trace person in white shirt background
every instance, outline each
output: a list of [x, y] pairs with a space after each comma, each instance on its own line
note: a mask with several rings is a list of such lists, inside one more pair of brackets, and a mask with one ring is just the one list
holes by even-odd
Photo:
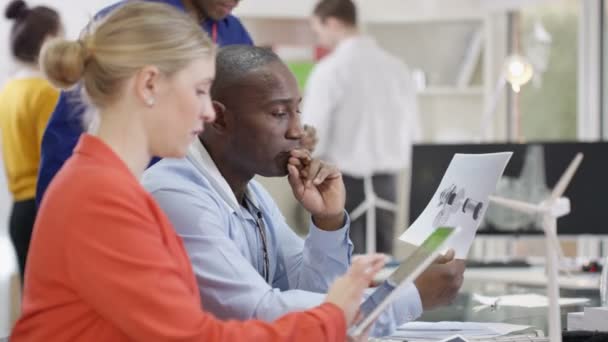
[[[347, 191], [346, 210], [351, 213], [364, 199], [363, 178], [371, 175], [375, 193], [381, 198], [394, 203], [396, 199], [398, 173], [409, 167], [412, 141], [420, 137], [415, 89], [408, 69], [405, 64], [382, 49], [372, 38], [361, 33], [358, 28], [356, 8], [352, 0], [322, 0], [316, 5], [311, 21], [312, 27], [322, 46], [333, 51], [316, 65], [308, 80], [302, 109], [304, 122], [316, 129], [318, 143], [315, 147], [315, 155], [337, 166], [343, 174]], [[376, 251], [392, 254], [395, 214], [379, 209], [376, 214], [376, 226], [377, 232]], [[365, 253], [365, 214], [351, 223], [350, 234], [355, 253]]]

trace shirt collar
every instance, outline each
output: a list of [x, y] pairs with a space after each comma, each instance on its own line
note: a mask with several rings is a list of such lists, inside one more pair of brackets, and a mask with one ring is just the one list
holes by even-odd
[[[210, 18], [203, 19], [200, 23], [202, 25], [208, 25], [209, 27], [214, 23], [220, 23], [220, 22], [228, 26], [230, 14], [226, 16], [226, 17], [216, 21]], [[165, 0], [161, 1], [179, 9], [185, 12], [186, 12], [186, 9], [184, 5], [182, 0]]]
[[361, 34], [357, 34], [343, 40], [339, 42], [335, 50], [336, 51], [344, 50], [345, 49], [349, 47], [354, 45], [363, 43], [364, 44], [375, 44], [375, 40], [371, 37], [367, 35]]
[[230, 15], [226, 16], [226, 17], [219, 20], [215, 20], [210, 18], [207, 18], [203, 20], [203, 24], [208, 26], [210, 27], [215, 23], [219, 24], [218, 25], [222, 24], [225, 26], [229, 26], [229, 19]]
[[22, 66], [15, 72], [12, 78], [15, 79], [23, 79], [40, 78], [44, 78], [44, 76], [41, 71], [38, 70], [34, 68], [27, 66]]
[[[219, 194], [222, 199], [234, 212], [241, 213], [241, 206], [228, 183], [222, 175], [205, 147], [198, 137], [190, 146], [187, 154], [187, 158], [205, 177], [209, 182], [214, 190]], [[259, 209], [259, 204], [248, 184], [245, 196]]]
[[172, 6], [173, 6], [183, 11], [185, 11], [185, 8], [182, 0], [162, 0], [164, 1], [160, 1]]

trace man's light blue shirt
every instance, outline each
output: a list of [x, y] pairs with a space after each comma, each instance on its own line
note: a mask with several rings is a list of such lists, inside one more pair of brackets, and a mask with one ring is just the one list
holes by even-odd
[[[259, 183], [253, 180], [248, 183], [246, 196], [262, 214], [270, 263], [270, 285], [262, 276], [264, 267], [263, 246], [255, 217], [246, 208], [239, 204], [231, 189], [202, 144], [198, 140], [191, 146], [186, 159], [165, 159], [145, 171], [142, 181], [144, 186], [155, 198], [168, 216], [183, 241], [191, 260], [198, 284], [203, 307], [222, 319], [248, 319], [255, 318], [271, 321], [289, 312], [303, 310], [322, 304], [332, 281], [347, 271], [351, 260], [352, 244], [348, 238], [349, 220], [347, 215], [344, 227], [335, 231], [322, 231], [311, 222], [309, 235], [304, 240], [296, 235], [286, 222], [273, 199]], [[404, 295], [391, 306], [379, 319], [372, 332], [375, 336], [389, 334], [397, 325], [416, 318], [422, 313], [422, 306], [417, 289], [411, 284], [405, 288]]]

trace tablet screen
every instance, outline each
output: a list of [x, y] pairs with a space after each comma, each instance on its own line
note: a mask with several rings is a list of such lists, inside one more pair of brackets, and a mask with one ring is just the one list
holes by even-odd
[[375, 290], [363, 303], [360, 308], [361, 317], [360, 324], [353, 327], [351, 330], [352, 335], [359, 335], [377, 316], [388, 303], [385, 303], [394, 290], [403, 284], [414, 280], [433, 262], [448, 240], [454, 233], [457, 229], [450, 227], [439, 227], [394, 271], [382, 284], [378, 286]]

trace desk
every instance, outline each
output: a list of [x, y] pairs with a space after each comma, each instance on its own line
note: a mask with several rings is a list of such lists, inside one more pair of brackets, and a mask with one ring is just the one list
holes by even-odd
[[[546, 337], [542, 331], [535, 331], [531, 328], [527, 333], [526, 331], [495, 338], [486, 338], [468, 339], [469, 341], [474, 342], [551, 342], [548, 337]], [[403, 342], [405, 341], [401, 338], [382, 337], [384, 338], [369, 338], [368, 342]]]
[[[473, 313], [473, 308], [480, 304], [471, 299], [474, 293], [490, 296], [531, 293], [546, 295], [543, 268], [529, 268], [510, 269], [506, 268], [496, 269], [484, 268], [468, 269], [465, 274], [465, 279], [461, 291], [452, 305], [434, 310], [425, 312], [418, 320], [431, 322], [442, 321], [500, 322], [533, 326], [547, 333], [547, 307], [539, 308], [501, 307], [494, 312], [488, 309]], [[600, 277], [594, 274], [590, 275], [584, 274], [564, 282], [559, 295], [565, 297], [583, 297], [591, 299], [587, 306], [599, 306], [599, 288], [595, 283]], [[566, 317], [568, 312], [583, 311], [583, 306], [569, 306], [561, 308], [562, 326], [566, 329]], [[383, 271], [385, 278], [395, 269]]]
[[[419, 320], [432, 322], [443, 321], [497, 322], [502, 322], [516, 324], [531, 325], [548, 333], [547, 307], [539, 308], [501, 307], [495, 311], [487, 309], [477, 312], [473, 312], [473, 308], [479, 304], [472, 299], [474, 293], [490, 296], [498, 296], [508, 294], [536, 293], [542, 295], [546, 294], [545, 288], [533, 286], [516, 285], [504, 282], [488, 281], [469, 279], [465, 277], [465, 281], [459, 295], [451, 306], [425, 312]], [[572, 290], [564, 289], [560, 290], [560, 297], [583, 297], [591, 299], [587, 306], [599, 306], [599, 289], [592, 290], [580, 289]], [[562, 327], [566, 329], [566, 317], [568, 312], [584, 311], [582, 305], [561, 307]]]

